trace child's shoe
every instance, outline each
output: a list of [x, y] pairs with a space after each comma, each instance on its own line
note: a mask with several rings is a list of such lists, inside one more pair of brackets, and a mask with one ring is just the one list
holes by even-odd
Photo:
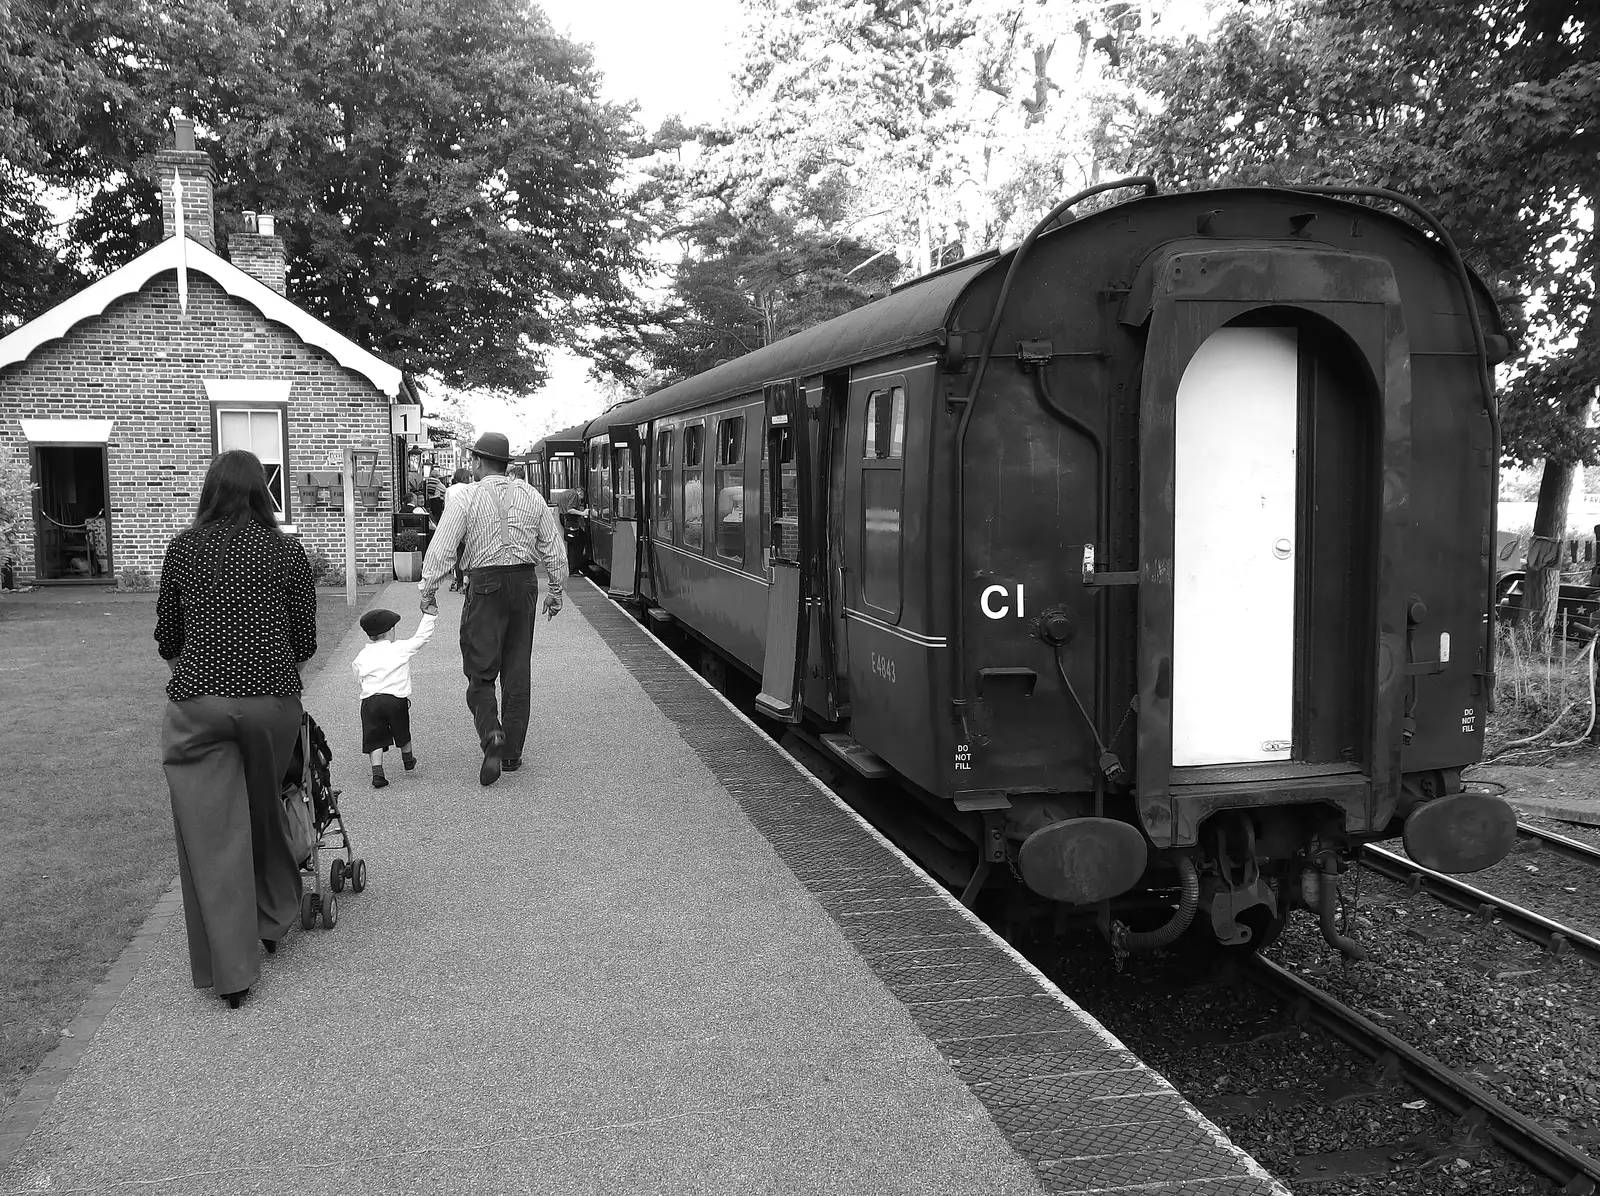
[[414, 754], [406, 753], [402, 753], [402, 760], [405, 771], [413, 771], [416, 765], [416, 758]]
[[373, 768], [372, 781], [372, 788], [379, 789], [386, 787], [389, 783], [381, 766], [376, 766]]

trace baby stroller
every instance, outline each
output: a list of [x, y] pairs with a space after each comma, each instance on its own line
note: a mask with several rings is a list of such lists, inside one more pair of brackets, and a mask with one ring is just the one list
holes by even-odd
[[[329, 765], [333, 756], [323, 733], [310, 714], [303, 712], [299, 736], [284, 779], [285, 800], [308, 803], [312, 828], [310, 853], [301, 863], [302, 871], [311, 874], [312, 889], [301, 894], [301, 926], [312, 930], [320, 914], [325, 929], [334, 928], [338, 918], [337, 896], [348, 885], [357, 894], [366, 888], [366, 864], [355, 856], [337, 801], [341, 791], [332, 787]], [[329, 868], [325, 889], [319, 856], [325, 850], [337, 853]]]

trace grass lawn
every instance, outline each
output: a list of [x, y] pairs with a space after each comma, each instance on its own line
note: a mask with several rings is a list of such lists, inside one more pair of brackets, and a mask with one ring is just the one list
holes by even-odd
[[[169, 799], [157, 747], [169, 671], [154, 645], [155, 595], [63, 588], [0, 596], [0, 756], [5, 772], [0, 794], [0, 962], [0, 1111], [8, 1105], [119, 954], [177, 873]], [[301, 671], [307, 682], [319, 671], [378, 587], [361, 587], [355, 608], [347, 607], [343, 587], [318, 590], [318, 653]]]

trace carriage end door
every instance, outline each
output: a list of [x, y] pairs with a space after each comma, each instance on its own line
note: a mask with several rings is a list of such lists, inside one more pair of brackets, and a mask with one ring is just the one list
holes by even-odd
[[631, 425], [616, 425], [610, 428], [610, 446], [614, 484], [614, 516], [608, 588], [608, 596], [629, 599], [638, 598], [642, 562], [640, 528], [641, 515], [642, 443], [638, 428]]
[[764, 389], [767, 431], [765, 450], [769, 491], [766, 497], [766, 516], [770, 522], [770, 577], [762, 686], [755, 705], [762, 713], [785, 722], [799, 723], [803, 712], [803, 683], [810, 621], [809, 610], [814, 544], [809, 458], [810, 447], [803, 393], [793, 381], [768, 385]]

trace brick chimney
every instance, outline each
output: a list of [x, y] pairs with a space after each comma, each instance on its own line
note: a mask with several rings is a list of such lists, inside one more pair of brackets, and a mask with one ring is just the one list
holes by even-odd
[[275, 233], [275, 217], [246, 210], [243, 214], [244, 231], [229, 234], [227, 243], [229, 260], [236, 266], [281, 295], [286, 295], [286, 265], [284, 240]]
[[159, 150], [153, 157], [155, 177], [162, 199], [163, 237], [170, 237], [176, 234], [176, 214], [174, 205], [173, 182], [175, 173], [181, 181], [185, 236], [215, 252], [217, 248], [214, 207], [215, 172], [210, 156], [195, 147], [193, 120], [179, 117], [174, 119], [175, 142], [173, 148]]

